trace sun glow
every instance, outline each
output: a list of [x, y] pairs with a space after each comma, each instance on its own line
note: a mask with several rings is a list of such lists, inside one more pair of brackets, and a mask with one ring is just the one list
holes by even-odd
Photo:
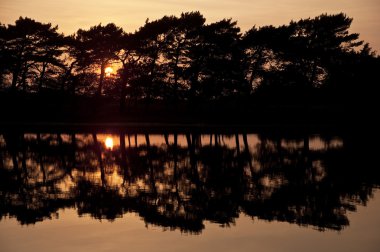
[[113, 68], [112, 67], [108, 67], [105, 69], [105, 73], [107, 77], [110, 77], [112, 72], [113, 72]]
[[107, 149], [111, 149], [111, 151], [114, 145], [113, 140], [111, 137], [107, 137], [105, 141], [105, 145]]

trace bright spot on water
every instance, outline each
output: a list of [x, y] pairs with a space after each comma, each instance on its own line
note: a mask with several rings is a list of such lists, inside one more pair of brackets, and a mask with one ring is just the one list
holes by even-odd
[[112, 149], [114, 144], [113, 141], [114, 140], [110, 137], [107, 137], [105, 141], [105, 145], [108, 149]]
[[108, 67], [105, 69], [105, 73], [107, 77], [110, 77], [112, 72], [113, 72], [113, 71], [112, 67]]

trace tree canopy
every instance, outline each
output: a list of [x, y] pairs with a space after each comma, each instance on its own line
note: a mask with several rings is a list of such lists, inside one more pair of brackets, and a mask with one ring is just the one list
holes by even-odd
[[[349, 93], [363, 85], [367, 91], [371, 89], [370, 85], [361, 84], [361, 79], [369, 80], [375, 77], [372, 70], [379, 66], [379, 58], [368, 45], [359, 39], [359, 34], [348, 31], [353, 20], [342, 13], [332, 15], [324, 14], [316, 17], [292, 21], [287, 25], [254, 27], [243, 34], [235, 21], [227, 19], [208, 24], [202, 14], [198, 12], [187, 12], [178, 16], [165, 16], [160, 19], [146, 22], [142, 27], [133, 33], [127, 33], [113, 23], [95, 25], [87, 30], [79, 29], [75, 34], [68, 36], [58, 33], [58, 27], [49, 23], [45, 24], [26, 17], [21, 17], [13, 24], [5, 25], [0, 23], [0, 89], [27, 92], [40, 92], [50, 90], [79, 95], [93, 95], [114, 97], [120, 99], [122, 105], [125, 99], [141, 100], [217, 100], [226, 98], [249, 97], [259, 94], [281, 94], [304, 95], [314, 92]], [[112, 65], [115, 73], [107, 78], [104, 70]]]

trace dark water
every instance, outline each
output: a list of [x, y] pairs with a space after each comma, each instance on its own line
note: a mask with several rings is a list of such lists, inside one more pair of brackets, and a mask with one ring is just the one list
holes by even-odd
[[360, 136], [329, 134], [275, 134], [271, 133], [245, 134], [152, 134], [45, 133], [19, 133], [9, 132], [0, 134], [0, 251], [253, 251], [380, 251], [380, 194], [378, 189], [380, 184], [380, 173], [375, 151], [367, 140]]

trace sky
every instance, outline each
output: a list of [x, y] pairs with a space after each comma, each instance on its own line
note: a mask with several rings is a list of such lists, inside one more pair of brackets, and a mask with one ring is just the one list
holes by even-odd
[[51, 23], [59, 26], [59, 31], [67, 35], [75, 32], [80, 28], [87, 29], [100, 23], [105, 24], [113, 22], [128, 32], [133, 32], [143, 25], [146, 19], [153, 20], [158, 19], [166, 15], [178, 15], [182, 12], [193, 11], [200, 11], [210, 23], [226, 18], [236, 20], [243, 33], [253, 26], [276, 25], [288, 24], [291, 20], [318, 16], [323, 13], [333, 14], [343, 12], [354, 19], [350, 32], [359, 33], [362, 40], [369, 43], [373, 49], [380, 53], [380, 0], [233, 0], [114, 0], [0, 0], [0, 22], [4, 24], [13, 24], [20, 16], [32, 18], [43, 23]]

